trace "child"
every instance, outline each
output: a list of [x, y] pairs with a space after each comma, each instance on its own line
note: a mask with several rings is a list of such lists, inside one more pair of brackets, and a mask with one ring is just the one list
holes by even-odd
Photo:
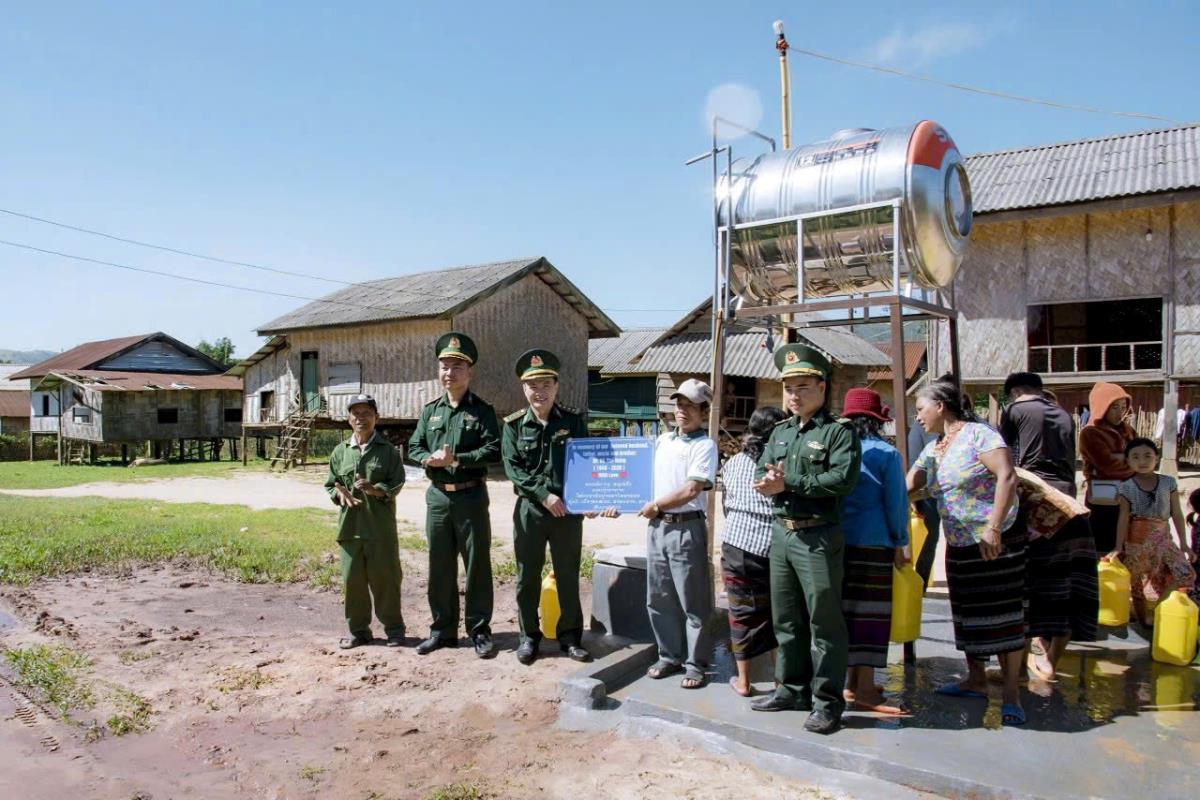
[[[1186, 521], [1190, 528], [1190, 546], [1194, 556], [1200, 554], [1200, 489], [1194, 489], [1189, 495], [1188, 499], [1189, 511]], [[1193, 586], [1190, 595], [1194, 602], [1200, 603], [1200, 584]]]
[[[1117, 555], [1124, 549], [1123, 562], [1131, 572], [1132, 596], [1135, 614], [1141, 623], [1150, 627], [1153, 623], [1152, 606], [1174, 588], [1193, 589], [1195, 582], [1195, 573], [1190, 563], [1195, 557], [1185, 538], [1185, 521], [1181, 510], [1177, 483], [1174, 478], [1156, 473], [1159, 455], [1157, 445], [1148, 438], [1135, 438], [1125, 447], [1125, 460], [1134, 473], [1132, 477], [1121, 482], [1118, 488], [1119, 513], [1116, 548], [1111, 555]], [[1169, 535], [1172, 521], [1179, 541], [1178, 549], [1173, 545]]]

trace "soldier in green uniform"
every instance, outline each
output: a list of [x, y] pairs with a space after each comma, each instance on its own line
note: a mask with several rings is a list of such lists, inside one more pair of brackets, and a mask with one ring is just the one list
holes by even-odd
[[353, 434], [349, 440], [338, 444], [330, 456], [326, 489], [332, 501], [340, 507], [338, 527], [346, 619], [351, 636], [340, 641], [339, 646], [347, 650], [373, 641], [370, 626], [373, 595], [375, 615], [384, 627], [387, 646], [398, 647], [404, 643], [405, 629], [400, 596], [402, 573], [398, 552], [395, 496], [403, 486], [405, 475], [400, 451], [376, 432], [377, 408], [375, 400], [369, 395], [360, 394], [350, 397], [348, 415]]
[[529, 406], [506, 417], [502, 434], [502, 459], [518, 499], [514, 511], [514, 550], [517, 567], [517, 601], [519, 612], [520, 642], [516, 653], [519, 662], [528, 665], [536, 660], [542, 635], [539, 623], [540, 582], [548, 543], [556, 582], [561, 613], [555, 633], [561, 650], [576, 661], [590, 661], [590, 654], [581, 646], [583, 619], [578, 587], [582, 541], [582, 515], [569, 513], [562, 499], [567, 439], [588, 437], [586, 422], [581, 412], [557, 404], [559, 359], [548, 350], [534, 349], [521, 355], [515, 368]]
[[785, 405], [793, 415], [775, 426], [759, 462], [757, 490], [773, 499], [775, 516], [770, 553], [770, 578], [773, 625], [779, 646], [776, 669], [776, 692], [751, 704], [757, 711], [811, 710], [804, 729], [825, 735], [838, 730], [845, 705], [843, 695], [848, 655], [848, 636], [842, 610], [843, 536], [840, 527], [843, 498], [851, 492], [858, 478], [861, 458], [860, 442], [847, 421], [833, 418], [826, 407], [831, 364], [819, 351], [793, 343], [777, 349], [774, 359], [783, 381]]
[[428, 598], [432, 615], [431, 636], [416, 647], [422, 656], [442, 647], [456, 647], [459, 621], [458, 558], [463, 560], [466, 576], [464, 622], [478, 657], [485, 658], [495, 654], [490, 625], [493, 608], [493, 591], [490, 552], [491, 537], [486, 480], [488, 465], [500, 459], [500, 440], [495, 409], [470, 391], [469, 386], [478, 352], [474, 342], [462, 332], [448, 332], [435, 342], [439, 379], [445, 394], [424, 407], [408, 446], [408, 459], [424, 467], [431, 484], [426, 494], [426, 530], [429, 548]]

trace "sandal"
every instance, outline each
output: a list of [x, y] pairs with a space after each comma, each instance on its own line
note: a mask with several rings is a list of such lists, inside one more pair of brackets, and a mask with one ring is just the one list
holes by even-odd
[[902, 706], [892, 706], [884, 704], [880, 704], [874, 705], [858, 701], [854, 701], [851, 705], [851, 708], [856, 711], [875, 713], [891, 716], [900, 717], [907, 717], [912, 716], [910, 712]]
[[347, 650], [371, 644], [374, 640], [371, 636], [357, 634], [351, 637], [347, 637], [340, 639], [338, 645], [339, 649]]
[[684, 671], [681, 665], [666, 661], [659, 661], [648, 669], [646, 674], [649, 678], [657, 680]]
[[945, 696], [958, 698], [987, 699], [988, 695], [985, 693], [970, 689], [963, 688], [959, 683], [949, 683], [935, 688], [935, 694]]
[[741, 697], [753, 697], [754, 691], [752, 687], [744, 692], [739, 688], [736, 675], [729, 678], [729, 684], [732, 690]]
[[1026, 724], [1026, 716], [1021, 706], [1004, 702], [1001, 706], [1002, 725], [1007, 726], [1020, 726]]
[[705, 676], [701, 674], [687, 673], [680, 682], [681, 688], [688, 689], [698, 689], [703, 687], [706, 682]]
[[1027, 661], [1028, 668], [1038, 680], [1048, 683], [1058, 683], [1057, 677], [1045, 672], [1039, 665], [1037, 656], [1031, 654]]

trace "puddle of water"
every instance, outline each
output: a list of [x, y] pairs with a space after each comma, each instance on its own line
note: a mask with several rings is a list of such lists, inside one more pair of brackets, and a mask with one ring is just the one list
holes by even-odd
[[16, 619], [2, 611], [0, 611], [0, 632], [17, 627], [18, 623]]

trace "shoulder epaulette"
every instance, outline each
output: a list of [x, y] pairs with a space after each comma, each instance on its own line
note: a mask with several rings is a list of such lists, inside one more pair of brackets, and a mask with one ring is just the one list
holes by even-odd
[[555, 403], [559, 410], [565, 413], [577, 416], [582, 416], [584, 412], [579, 409], [558, 403]]
[[423, 407], [429, 407], [434, 405], [444, 399], [440, 396], [425, 403]]
[[838, 417], [834, 420], [841, 425], [850, 427], [854, 424], [851, 419], [844, 417]]
[[776, 422], [773, 427], [778, 427], [787, 423], [791, 420], [790, 416]]
[[526, 412], [525, 409], [521, 409], [510, 414], [504, 417], [504, 421], [507, 423], [516, 421], [523, 417]]

